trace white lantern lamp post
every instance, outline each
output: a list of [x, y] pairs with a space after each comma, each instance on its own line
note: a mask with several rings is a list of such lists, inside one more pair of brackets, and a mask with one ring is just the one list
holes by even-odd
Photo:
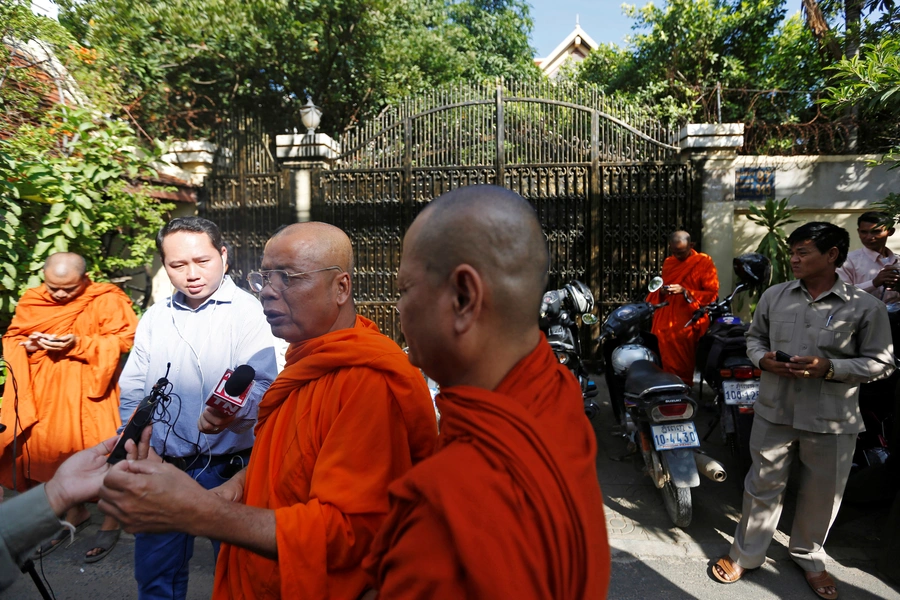
[[312, 98], [308, 97], [307, 103], [300, 110], [301, 119], [304, 126], [308, 128], [307, 135], [313, 135], [321, 120], [322, 112], [320, 108], [314, 105]]

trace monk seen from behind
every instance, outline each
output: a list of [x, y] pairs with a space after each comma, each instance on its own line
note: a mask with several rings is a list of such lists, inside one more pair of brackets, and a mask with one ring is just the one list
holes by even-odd
[[606, 596], [610, 572], [610, 559], [601, 492], [595, 469], [596, 439], [584, 412], [580, 386], [568, 370], [559, 364], [538, 326], [540, 300], [547, 283], [549, 256], [541, 227], [531, 206], [517, 194], [492, 185], [457, 189], [435, 200], [417, 217], [405, 236], [398, 280], [400, 295], [398, 309], [411, 360], [442, 387], [436, 401], [442, 415], [438, 451], [390, 486], [391, 511], [365, 563], [378, 585], [380, 599], [598, 599]]
[[290, 342], [285, 367], [260, 402], [256, 438], [248, 467], [218, 488], [207, 491], [174, 466], [150, 460], [118, 463], [110, 472], [101, 491], [101, 509], [116, 515], [129, 531], [180, 531], [223, 541], [216, 568], [213, 599], [270, 599], [279, 598], [356, 599], [366, 591], [368, 578], [360, 565], [388, 511], [387, 485], [434, 451], [437, 435], [435, 413], [425, 380], [394, 342], [380, 333], [374, 323], [356, 313], [352, 295], [353, 254], [349, 238], [339, 229], [323, 223], [301, 223], [284, 228], [266, 243], [261, 270], [248, 275], [250, 287], [258, 293], [274, 335]]

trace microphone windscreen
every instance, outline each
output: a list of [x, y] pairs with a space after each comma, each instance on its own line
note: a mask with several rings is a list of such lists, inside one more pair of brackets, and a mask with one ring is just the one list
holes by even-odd
[[225, 393], [233, 397], [239, 397], [251, 384], [255, 376], [255, 370], [250, 365], [240, 365], [234, 371], [228, 380], [225, 384], [224, 389]]

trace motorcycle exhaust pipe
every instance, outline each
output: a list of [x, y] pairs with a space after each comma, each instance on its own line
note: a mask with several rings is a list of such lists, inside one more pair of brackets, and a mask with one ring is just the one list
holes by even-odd
[[721, 482], [726, 480], [727, 474], [723, 465], [717, 461], [706, 455], [695, 451], [694, 454], [695, 461], [699, 471], [711, 480], [717, 482]]

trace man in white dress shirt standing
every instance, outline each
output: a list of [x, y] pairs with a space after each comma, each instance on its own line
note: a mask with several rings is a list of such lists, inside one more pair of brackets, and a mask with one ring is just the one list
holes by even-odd
[[886, 245], [887, 239], [895, 233], [893, 226], [887, 227], [886, 223], [892, 222], [888, 214], [881, 212], [870, 211], [862, 214], [858, 219], [858, 235], [864, 247], [848, 253], [847, 259], [837, 272], [841, 279], [880, 299], [887, 304], [900, 300], [900, 293], [893, 288], [900, 278], [900, 264], [896, 255]]

